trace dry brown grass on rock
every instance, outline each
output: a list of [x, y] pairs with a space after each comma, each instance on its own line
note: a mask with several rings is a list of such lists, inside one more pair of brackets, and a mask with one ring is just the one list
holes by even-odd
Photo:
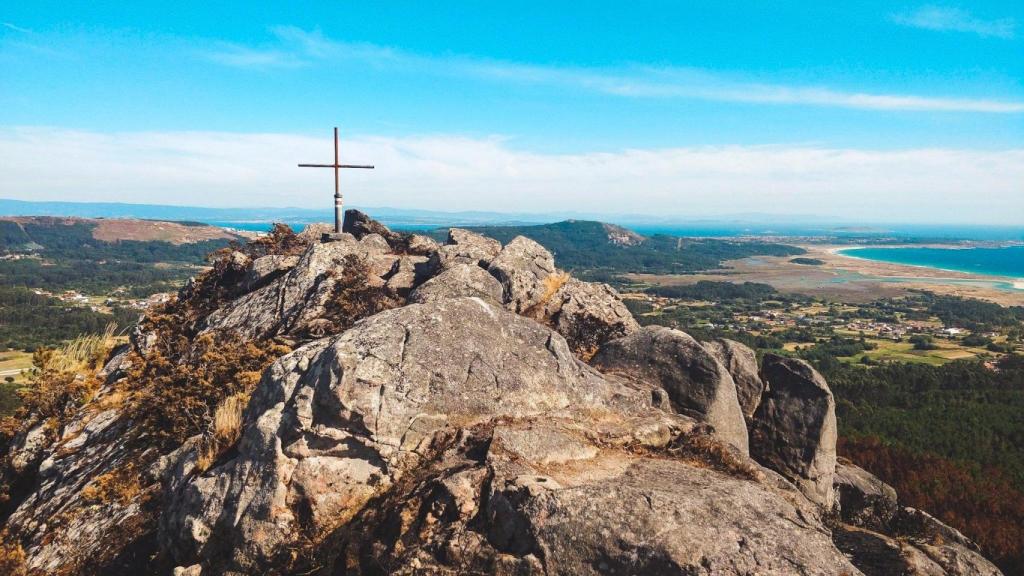
[[335, 283], [332, 295], [326, 304], [323, 319], [329, 321], [333, 326], [334, 331], [338, 332], [348, 329], [357, 321], [385, 310], [402, 305], [403, 301], [384, 286], [372, 282], [369, 265], [366, 261], [354, 255], [345, 256], [343, 270], [335, 276]]
[[128, 466], [94, 477], [82, 490], [82, 497], [86, 502], [98, 504], [117, 503], [122, 505], [131, 501], [141, 492], [142, 488], [139, 475], [134, 466], [130, 464]]
[[200, 335], [191, 345], [172, 334], [162, 334], [161, 337], [175, 341], [158, 346], [146, 359], [133, 362], [133, 369], [127, 380], [140, 386], [132, 403], [132, 412], [139, 422], [139, 430], [155, 438], [163, 448], [179, 445], [190, 436], [205, 433], [211, 429], [218, 407], [228, 398], [237, 394], [247, 394], [254, 389], [266, 367], [275, 360], [290, 351], [289, 347], [271, 342], [245, 342], [231, 334], [216, 333]]
[[666, 457], [683, 460], [688, 463], [699, 467], [712, 469], [740, 479], [757, 480], [762, 476], [757, 468], [744, 461], [733, 453], [731, 448], [726, 444], [703, 431], [696, 430], [691, 432], [678, 435], [671, 440], [668, 445], [662, 448], [654, 449], [637, 445], [626, 446], [633, 452], [646, 455]]
[[287, 225], [280, 223], [275, 223], [269, 233], [236, 248], [253, 259], [268, 255], [300, 255], [309, 245]]
[[93, 375], [101, 365], [115, 342], [112, 325], [102, 334], [81, 336], [59, 348], [39, 348], [33, 355], [28, 384], [18, 392], [23, 403], [14, 416], [3, 419], [0, 423], [0, 438], [9, 439], [30, 425], [43, 421], [56, 433], [64, 427], [82, 405], [92, 398], [100, 384]]
[[246, 392], [240, 392], [226, 398], [215, 410], [210, 429], [204, 437], [199, 449], [199, 456], [196, 466], [199, 471], [205, 471], [223, 454], [237, 443], [241, 436], [244, 410], [250, 395]]

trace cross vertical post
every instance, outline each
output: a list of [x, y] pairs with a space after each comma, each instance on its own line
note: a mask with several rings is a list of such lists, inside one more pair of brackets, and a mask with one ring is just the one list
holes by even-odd
[[338, 128], [334, 126], [334, 160], [333, 164], [298, 164], [299, 167], [334, 168], [335, 190], [334, 194], [335, 206], [335, 233], [341, 234], [343, 227], [343, 199], [340, 189], [340, 177], [339, 170], [343, 168], [364, 169], [374, 169], [373, 165], [356, 165], [340, 164], [339, 159], [339, 145]]
[[335, 233], [341, 233], [343, 225], [343, 198], [340, 192], [339, 175], [339, 145], [338, 128], [334, 126], [334, 180], [335, 186], [334, 201]]

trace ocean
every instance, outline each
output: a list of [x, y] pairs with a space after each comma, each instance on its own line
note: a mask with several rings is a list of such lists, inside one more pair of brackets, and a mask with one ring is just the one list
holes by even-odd
[[853, 248], [840, 250], [841, 254], [854, 257], [892, 263], [927, 267], [976, 274], [1001, 276], [1024, 279], [1024, 246], [1017, 245], [1005, 247], [939, 248], [909, 247], [887, 248]]

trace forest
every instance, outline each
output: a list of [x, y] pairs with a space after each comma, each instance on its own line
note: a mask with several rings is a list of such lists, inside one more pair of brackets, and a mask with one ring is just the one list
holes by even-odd
[[490, 226], [469, 228], [474, 231], [506, 243], [516, 236], [522, 235], [532, 239], [552, 252], [560, 267], [574, 272], [585, 269], [590, 275], [588, 279], [595, 278], [594, 274], [638, 273], [661, 274], [685, 273], [718, 268], [724, 261], [755, 256], [792, 256], [806, 253], [802, 248], [770, 242], [691, 238], [683, 239], [674, 236], [658, 235], [648, 237], [639, 245], [623, 245], [610, 242], [608, 229], [601, 222], [587, 221], [565, 221], [551, 224], [524, 226]]

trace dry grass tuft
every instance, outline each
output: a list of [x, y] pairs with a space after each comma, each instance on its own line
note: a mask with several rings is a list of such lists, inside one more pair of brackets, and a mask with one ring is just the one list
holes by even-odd
[[241, 430], [242, 420], [242, 414], [249, 397], [248, 393], [238, 393], [229, 397], [216, 409], [213, 420], [213, 438], [224, 444], [233, 444], [238, 438]]
[[78, 409], [92, 398], [99, 386], [93, 374], [103, 363], [116, 341], [114, 324], [110, 324], [102, 334], [83, 335], [58, 348], [40, 348], [33, 353], [32, 367], [28, 372], [28, 383], [18, 392], [23, 403], [14, 416], [0, 420], [0, 438], [6, 441], [28, 427], [43, 421], [55, 437], [59, 433]]
[[109, 323], [102, 334], [84, 335], [78, 337], [61, 347], [54, 350], [47, 362], [47, 368], [57, 372], [73, 372], [77, 373], [90, 372], [102, 366], [103, 361], [116, 342], [115, 335], [116, 324]]
[[199, 472], [205, 471], [225, 452], [237, 443], [241, 435], [244, 409], [248, 402], [250, 395], [246, 392], [240, 392], [228, 397], [216, 408], [209, 431], [204, 437], [197, 461], [196, 467]]

